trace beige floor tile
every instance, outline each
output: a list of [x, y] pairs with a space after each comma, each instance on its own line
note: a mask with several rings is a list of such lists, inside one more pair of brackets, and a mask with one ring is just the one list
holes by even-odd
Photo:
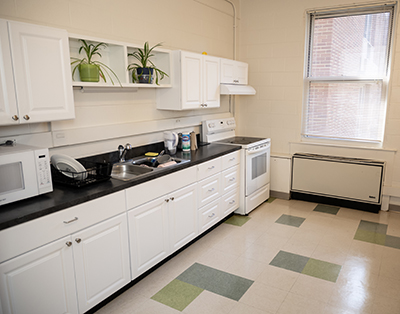
[[400, 300], [398, 299], [394, 299], [386, 296], [378, 295], [379, 296], [375, 296], [373, 306], [372, 314], [395, 314], [400, 313]]
[[259, 237], [255, 240], [253, 244], [263, 246], [270, 248], [272, 248], [281, 249], [289, 240], [289, 238], [283, 237], [276, 235], [272, 235], [268, 233], [264, 233]]
[[335, 285], [335, 283], [321, 279], [301, 274], [300, 274], [293, 286], [290, 292], [319, 301], [323, 302], [327, 302], [329, 300], [332, 291]]
[[273, 313], [276, 313], [279, 308], [284, 300], [288, 292], [259, 283], [255, 282], [247, 291], [238, 302], [243, 303], [261, 310]]
[[379, 213], [374, 213], [366, 212], [362, 211], [362, 214], [361, 219], [363, 220], [380, 223], [383, 224], [387, 224], [389, 220], [390, 215], [389, 212], [379, 211]]
[[310, 257], [324, 261], [340, 265], [342, 265], [346, 262], [347, 256], [347, 250], [344, 250], [339, 248], [322, 245], [317, 245], [317, 246], [314, 250], [310, 256], [309, 254]]
[[271, 314], [271, 312], [269, 312], [263, 311], [248, 305], [238, 302], [229, 313], [230, 314]]
[[330, 247], [340, 249], [348, 253], [349, 250], [353, 243], [354, 234], [352, 235], [347, 235], [339, 234], [341, 235], [333, 234], [326, 234], [324, 235], [323, 235], [319, 243], [321, 245]]
[[293, 293], [289, 293], [285, 299], [282, 303], [278, 311], [277, 310], [277, 314], [319, 314], [326, 313], [325, 309], [327, 304], [324, 302], [307, 297], [303, 296]]
[[363, 212], [359, 210], [346, 208], [340, 208], [340, 209], [336, 216], [340, 218], [343, 218], [359, 222], [361, 219]]
[[378, 281], [379, 276], [377, 274], [373, 274], [367, 270], [362, 267], [359, 267], [359, 265], [354, 264], [352, 265], [344, 265], [341, 270], [336, 283], [336, 287], [342, 286], [347, 287], [362, 288], [366, 289], [369, 288], [374, 289], [377, 287]]
[[212, 314], [228, 314], [233, 308], [236, 305], [237, 301], [232, 300], [228, 298], [221, 296], [205, 290], [192, 302], [182, 311], [182, 313], [189, 314], [205, 314], [203, 313]]
[[301, 255], [304, 256], [310, 257], [316, 248], [318, 244], [316, 243], [305, 241], [300, 239], [292, 238], [283, 246], [282, 250], [288, 252]]
[[252, 280], [256, 280], [259, 276], [265, 269], [268, 265], [267, 263], [259, 262], [252, 259], [241, 257], [237, 258], [234, 263], [229, 267], [228, 266], [227, 272], [242, 277]]
[[285, 225], [277, 223], [276, 223], [272, 225], [271, 226], [266, 232], [268, 234], [278, 236], [284, 238], [290, 239], [297, 230], [297, 228], [292, 226]]
[[136, 293], [133, 293], [133, 289], [129, 289], [121, 295], [106, 305], [96, 312], [96, 314], [111, 314], [115, 313], [124, 314], [128, 314], [132, 313], [132, 308], [142, 307], [149, 299]]
[[200, 257], [197, 260], [198, 263], [224, 271], [228, 271], [226, 270], [234, 263], [236, 259], [238, 259], [239, 255], [229, 253], [214, 249], [212, 249], [212, 248], [208, 250]]
[[327, 226], [326, 234], [330, 235], [341, 236], [346, 236], [352, 238], [353, 238], [358, 228], [360, 221], [361, 220], [351, 220], [343, 218], [335, 217], [331, 222], [329, 226]]
[[136, 294], [149, 298], [151, 297], [160, 290], [168, 284], [171, 280], [170, 276], [166, 277], [161, 276], [155, 271], [144, 278], [137, 283], [131, 288], [129, 289], [131, 290]]
[[247, 248], [255, 241], [253, 240], [248, 238], [235, 235], [236, 236], [232, 236], [226, 237], [215, 243], [211, 246], [211, 248], [235, 255], [240, 255], [247, 250]]
[[284, 291], [290, 291], [294, 284], [297, 279], [300, 275], [299, 273], [291, 271], [281, 268], [269, 265], [268, 265], [258, 277], [256, 281], [272, 287], [277, 288]]
[[400, 300], [400, 280], [387, 277], [379, 276], [377, 285], [376, 290], [376, 294], [378, 295]]
[[248, 258], [255, 260], [260, 262], [269, 264], [273, 258], [277, 255], [280, 250], [279, 248], [276, 248], [264, 246], [253, 244], [241, 255], [241, 257]]

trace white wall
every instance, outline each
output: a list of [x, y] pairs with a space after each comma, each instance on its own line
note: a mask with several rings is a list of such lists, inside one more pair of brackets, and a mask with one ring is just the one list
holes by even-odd
[[[229, 58], [233, 58], [233, 14], [231, 5], [223, 0], [148, 0], [144, 1], [134, 0], [0, 0], [0, 18], [66, 29], [69, 33], [139, 44], [149, 41], [150, 46], [163, 41], [163, 48], [172, 50], [179, 49], [201, 53], [205, 51], [210, 55]], [[72, 120], [12, 127], [0, 127], [0, 140], [12, 137], [23, 143], [38, 144], [52, 147], [54, 143], [58, 148], [51, 149], [52, 152], [62, 152], [78, 157], [114, 150], [120, 145], [129, 141], [136, 146], [162, 140], [162, 131], [166, 129], [183, 130], [199, 130], [198, 124], [202, 119], [214, 117], [229, 116], [229, 104], [227, 95], [221, 98], [221, 107], [217, 109], [196, 110], [180, 112], [162, 111], [156, 109], [156, 89], [140, 89], [136, 92], [130, 91], [82, 93], [74, 90], [76, 119]], [[77, 137], [89, 139], [89, 143], [77, 144]], [[150, 131], [149, 135], [141, 135]]]
[[392, 70], [384, 143], [382, 149], [353, 149], [348, 147], [298, 144], [304, 142], [301, 137], [301, 120], [303, 93], [303, 79], [306, 27], [306, 11], [312, 9], [366, 2], [357, 0], [286, 0], [276, 1], [254, 0], [242, 0], [239, 33], [239, 59], [249, 63], [249, 81], [257, 89], [257, 95], [240, 99], [239, 104], [236, 109], [238, 120], [239, 131], [244, 134], [256, 136], [271, 137], [272, 155], [288, 155], [299, 151], [348, 156], [355, 155], [359, 157], [372, 158], [381, 157], [388, 162], [385, 183], [385, 193], [391, 195], [390, 202], [394, 204], [400, 204], [400, 160], [400, 99], [400, 47], [398, 41], [400, 34], [398, 21], [395, 30], [395, 44], [393, 49]]

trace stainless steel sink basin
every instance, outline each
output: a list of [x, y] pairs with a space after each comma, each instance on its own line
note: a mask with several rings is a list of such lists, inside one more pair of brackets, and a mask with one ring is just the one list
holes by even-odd
[[153, 168], [144, 167], [130, 163], [124, 163], [120, 164], [114, 164], [112, 169], [111, 176], [112, 178], [121, 180], [126, 181], [132, 180], [133, 179], [140, 175], [142, 175], [150, 172], [154, 170]]
[[[151, 169], [160, 169], [158, 168], [157, 168], [159, 164], [156, 160], [158, 158], [152, 157], [140, 157], [132, 160], [132, 164], [135, 165], [140, 165], [147, 168], [147, 167]], [[176, 157], [170, 157], [169, 161], [175, 161], [177, 165], [178, 164], [179, 164], [191, 161], [190, 160], [178, 158]]]

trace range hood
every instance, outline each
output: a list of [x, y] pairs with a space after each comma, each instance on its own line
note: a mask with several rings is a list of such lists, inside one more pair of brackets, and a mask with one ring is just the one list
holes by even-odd
[[247, 85], [227, 84], [220, 84], [220, 94], [223, 95], [254, 95], [256, 94], [256, 90], [251, 86]]

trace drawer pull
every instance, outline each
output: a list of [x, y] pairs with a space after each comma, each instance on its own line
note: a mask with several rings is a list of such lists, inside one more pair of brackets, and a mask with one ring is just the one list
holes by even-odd
[[210, 189], [209, 188], [208, 192], [212, 192], [216, 189], [214, 188]]
[[67, 241], [69, 242], [66, 242], [66, 244], [68, 247], [72, 246], [72, 242], [71, 241]]
[[215, 216], [215, 213], [210, 214], [212, 215], [208, 215], [209, 218], [211, 218]]
[[207, 168], [210, 170], [211, 170], [215, 168], [215, 166], [212, 166]]
[[229, 160], [229, 161], [233, 161], [237, 158], [234, 157], [230, 159]]
[[78, 220], [78, 217], [75, 217], [74, 219], [67, 221], [63, 221], [64, 224], [68, 224]]
[[81, 241], [81, 240], [82, 239], [78, 238], [74, 240], [78, 243], [82, 242]]
[[235, 203], [235, 200], [233, 200], [229, 202], [229, 205], [231, 205]]
[[234, 177], [229, 180], [230, 182], [235, 181], [236, 178]]

